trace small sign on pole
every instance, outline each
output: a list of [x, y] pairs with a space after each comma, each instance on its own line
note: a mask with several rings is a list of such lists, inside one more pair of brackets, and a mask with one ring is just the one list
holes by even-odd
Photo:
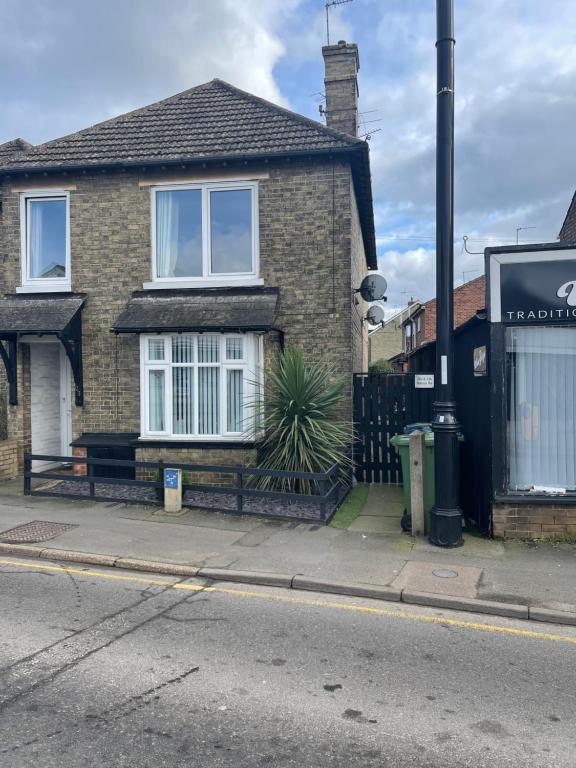
[[182, 507], [182, 474], [180, 469], [164, 469], [164, 510], [168, 513], [176, 513], [181, 511]]
[[415, 374], [414, 384], [415, 388], [432, 389], [434, 388], [434, 374]]

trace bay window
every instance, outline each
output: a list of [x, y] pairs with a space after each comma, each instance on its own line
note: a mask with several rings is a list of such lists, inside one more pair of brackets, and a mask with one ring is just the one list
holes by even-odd
[[261, 337], [254, 334], [200, 334], [182, 333], [141, 337], [141, 353], [142, 437], [154, 438], [207, 440], [230, 439], [244, 439], [253, 433], [253, 414], [260, 388]]
[[528, 491], [536, 487], [576, 491], [576, 435], [574, 428], [576, 413], [576, 328], [568, 327], [506, 327], [506, 351], [508, 402], [508, 457], [509, 491]]
[[20, 201], [22, 287], [31, 291], [70, 290], [69, 204], [69, 196], [67, 192], [46, 191], [44, 192], [22, 194]]
[[152, 187], [152, 267], [153, 281], [157, 284], [199, 283], [225, 281], [243, 284], [258, 277], [258, 225], [257, 184], [253, 182], [228, 182], [224, 183], [183, 184]]

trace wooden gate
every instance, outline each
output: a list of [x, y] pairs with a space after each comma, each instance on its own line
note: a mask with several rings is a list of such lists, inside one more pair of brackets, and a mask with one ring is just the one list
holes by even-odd
[[354, 417], [356, 433], [355, 451], [356, 479], [361, 482], [402, 483], [402, 475], [399, 455], [390, 443], [390, 439], [396, 434], [402, 434], [405, 426], [415, 422], [430, 422], [432, 417], [432, 405], [434, 398], [434, 389], [415, 388], [415, 373], [403, 373], [401, 374], [355, 374], [353, 384], [354, 406]]

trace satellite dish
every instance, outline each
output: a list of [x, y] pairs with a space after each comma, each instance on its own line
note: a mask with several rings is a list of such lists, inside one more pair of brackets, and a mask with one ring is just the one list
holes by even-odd
[[384, 317], [384, 311], [382, 307], [378, 305], [372, 305], [368, 310], [366, 317], [367, 320], [370, 325], [375, 326], [382, 324]]
[[387, 281], [383, 276], [377, 273], [369, 274], [363, 279], [359, 289], [359, 291], [363, 299], [367, 302], [381, 301], [386, 300], [385, 295], [387, 288]]

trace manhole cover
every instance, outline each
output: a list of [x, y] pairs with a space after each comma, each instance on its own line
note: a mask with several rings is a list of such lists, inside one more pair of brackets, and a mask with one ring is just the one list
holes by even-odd
[[448, 569], [439, 569], [432, 571], [433, 575], [440, 578], [453, 578], [458, 576], [458, 573], [456, 571]]
[[23, 543], [33, 543], [46, 541], [54, 538], [68, 530], [72, 529], [79, 526], [72, 524], [67, 524], [36, 520], [15, 527], [6, 531], [0, 532], [0, 542]]

